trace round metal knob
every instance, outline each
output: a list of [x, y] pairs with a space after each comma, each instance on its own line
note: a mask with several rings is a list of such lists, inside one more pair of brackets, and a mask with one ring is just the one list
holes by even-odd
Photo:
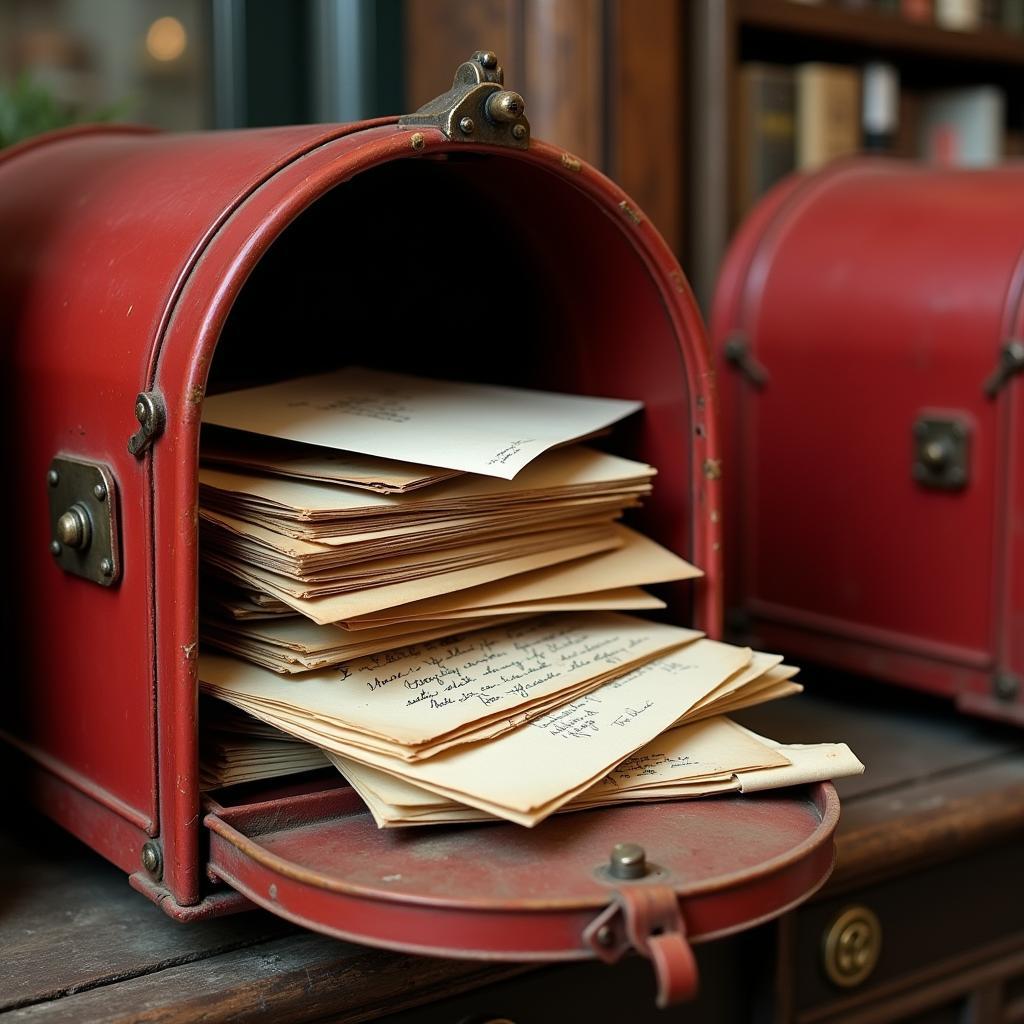
[[631, 843], [620, 843], [615, 846], [611, 852], [608, 872], [612, 877], [620, 879], [634, 879], [643, 877], [647, 872], [646, 857], [644, 849], [639, 845]]
[[145, 843], [141, 850], [141, 861], [144, 869], [157, 880], [161, 879], [162, 873], [162, 857], [160, 846], [154, 841], [150, 840]]
[[83, 505], [76, 503], [60, 516], [56, 524], [56, 538], [62, 545], [74, 549], [83, 549], [88, 546], [91, 538], [91, 525], [88, 513]]
[[837, 986], [849, 988], [860, 984], [868, 978], [877, 964], [881, 950], [881, 927], [878, 917], [865, 906], [854, 906], [843, 911], [832, 923], [825, 933], [823, 947], [824, 966], [829, 979]]
[[934, 469], [940, 469], [947, 463], [952, 454], [949, 443], [942, 440], [935, 439], [928, 442], [921, 448], [921, 459], [925, 464]]
[[525, 102], [519, 94], [508, 90], [493, 92], [487, 99], [485, 105], [485, 111], [488, 118], [492, 121], [500, 123], [511, 123], [517, 121], [523, 114], [525, 110]]

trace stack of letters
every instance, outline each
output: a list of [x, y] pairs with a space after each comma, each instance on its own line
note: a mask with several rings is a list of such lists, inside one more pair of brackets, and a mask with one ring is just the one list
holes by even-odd
[[639, 408], [637, 403], [442, 382], [356, 369], [211, 397], [207, 402], [200, 483], [204, 592], [200, 676], [203, 692], [248, 714], [219, 711], [204, 717], [203, 778], [211, 788], [334, 764], [364, 799], [381, 827], [484, 820], [497, 817], [532, 826], [553, 813], [633, 800], [661, 800], [774, 787], [857, 772], [862, 767], [843, 744], [783, 748], [721, 717], [726, 712], [800, 691], [780, 658], [712, 641], [694, 631], [623, 613], [665, 607], [642, 587], [700, 576], [699, 569], [617, 521], [651, 492], [654, 468], [580, 445]]

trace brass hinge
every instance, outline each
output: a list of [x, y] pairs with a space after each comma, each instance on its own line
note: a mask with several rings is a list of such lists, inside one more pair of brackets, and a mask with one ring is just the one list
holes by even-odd
[[433, 127], [440, 129], [451, 141], [472, 142], [526, 149], [529, 143], [530, 127], [524, 114], [525, 102], [518, 93], [503, 89], [503, 71], [495, 54], [488, 51], [477, 51], [471, 60], [459, 66], [450, 89], [412, 113], [399, 118], [399, 126], [405, 128]]

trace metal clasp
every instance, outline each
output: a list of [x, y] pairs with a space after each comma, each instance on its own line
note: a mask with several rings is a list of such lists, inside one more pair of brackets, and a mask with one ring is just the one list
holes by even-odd
[[663, 1008], [691, 999], [697, 993], [698, 973], [695, 959], [688, 941], [676, 893], [666, 886], [640, 884], [616, 891], [613, 900], [585, 929], [583, 938], [598, 958], [608, 963], [614, 963], [631, 948], [651, 960], [657, 980], [657, 1007]]
[[138, 430], [128, 439], [128, 452], [140, 459], [163, 430], [166, 422], [166, 408], [162, 396], [155, 391], [141, 393], [136, 397], [135, 415], [140, 425]]
[[925, 487], [941, 490], [959, 490], [967, 485], [969, 477], [970, 421], [966, 414], [923, 414], [915, 422], [913, 428], [913, 452], [912, 475], [915, 481]]
[[1016, 374], [1024, 370], [1024, 341], [1017, 339], [1010, 339], [1001, 347], [999, 363], [984, 385], [984, 391], [987, 397], [991, 399], [995, 398], [1004, 385]]
[[399, 118], [399, 126], [406, 128], [432, 127], [440, 129], [450, 140], [483, 143], [523, 149], [529, 147], [530, 127], [525, 115], [525, 102], [519, 94], [503, 88], [503, 71], [495, 54], [488, 51], [477, 51], [471, 60], [461, 64], [455, 74], [452, 87], [414, 112]]
[[723, 353], [725, 359], [739, 371], [756, 389], [762, 389], [768, 381], [768, 373], [765, 367], [754, 356], [750, 347], [749, 341], [745, 334], [737, 332], [729, 336], [724, 344]]
[[110, 469], [105, 465], [67, 457], [55, 457], [47, 471], [51, 533], [50, 552], [61, 569], [104, 586], [112, 586], [121, 576], [120, 538], [116, 481]]

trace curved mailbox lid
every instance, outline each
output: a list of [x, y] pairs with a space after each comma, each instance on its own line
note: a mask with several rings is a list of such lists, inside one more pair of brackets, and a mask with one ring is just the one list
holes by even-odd
[[[378, 830], [359, 798], [345, 788], [227, 809], [214, 806], [204, 821], [210, 831], [210, 871], [254, 902], [284, 918], [334, 936], [407, 952], [485, 959], [557, 961], [597, 957], [612, 963], [631, 947], [651, 958], [657, 974], [661, 1006], [686, 997], [696, 989], [696, 971], [688, 944], [737, 931], [782, 913], [814, 892], [831, 872], [839, 803], [832, 785], [824, 784], [774, 794], [631, 806], [559, 815], [530, 830], [508, 824], [389, 830]], [[648, 854], [647, 875], [637, 880], [613, 879], [607, 871], [609, 851], [620, 842], [638, 843]]]

